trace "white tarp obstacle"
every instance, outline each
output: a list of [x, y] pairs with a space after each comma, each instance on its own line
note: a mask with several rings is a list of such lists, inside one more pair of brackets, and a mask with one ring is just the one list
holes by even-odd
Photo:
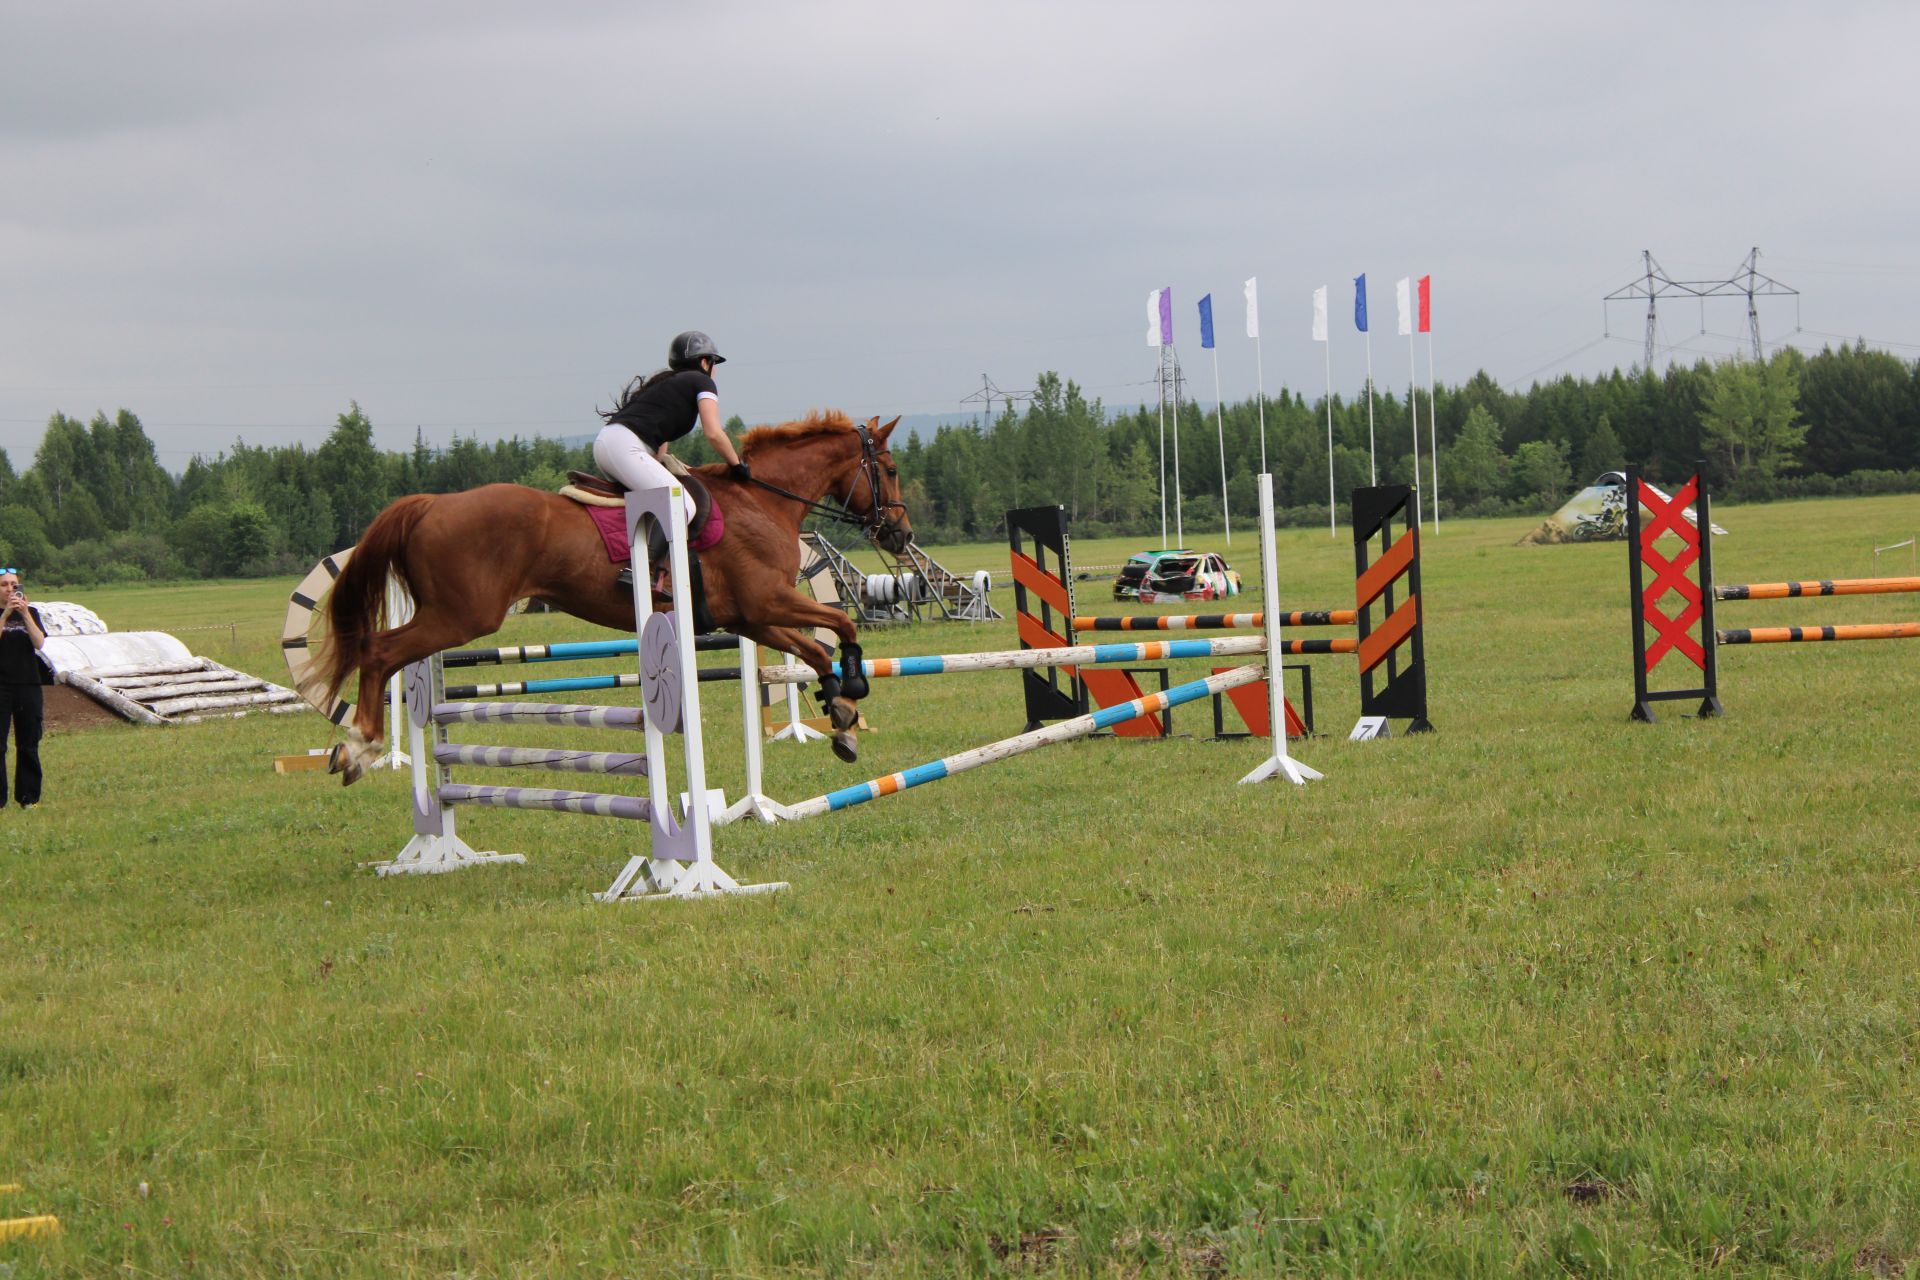
[[296, 692], [194, 654], [173, 635], [158, 631], [112, 632], [93, 611], [67, 601], [38, 604], [49, 633], [42, 651], [59, 684], [68, 685], [131, 722], [153, 725], [196, 723], [205, 719], [238, 717], [254, 710], [277, 713], [306, 709]]

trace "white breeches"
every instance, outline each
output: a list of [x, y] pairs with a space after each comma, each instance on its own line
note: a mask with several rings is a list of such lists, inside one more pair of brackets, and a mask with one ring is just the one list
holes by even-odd
[[[631, 489], [644, 490], [679, 483], [633, 431], [622, 425], [609, 424], [597, 435], [593, 448], [594, 460], [604, 473]], [[690, 523], [695, 511], [692, 497], [683, 488], [685, 513]]]

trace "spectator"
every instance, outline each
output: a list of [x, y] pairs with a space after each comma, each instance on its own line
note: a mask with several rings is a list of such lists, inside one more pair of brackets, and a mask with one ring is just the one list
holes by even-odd
[[22, 808], [32, 808], [39, 802], [43, 786], [39, 747], [43, 725], [42, 684], [50, 682], [49, 671], [38, 654], [46, 638], [41, 614], [26, 599], [17, 568], [0, 568], [0, 809], [4, 808], [8, 796], [5, 753], [10, 729], [17, 761], [12, 794]]

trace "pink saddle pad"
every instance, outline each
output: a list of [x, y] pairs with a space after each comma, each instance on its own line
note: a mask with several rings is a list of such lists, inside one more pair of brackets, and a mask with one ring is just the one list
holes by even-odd
[[[626, 512], [623, 507], [591, 506], [584, 507], [601, 535], [611, 563], [626, 563], [632, 558], [626, 527]], [[708, 519], [689, 544], [693, 552], [703, 552], [718, 544], [724, 536], [725, 522], [720, 502], [715, 496], [711, 502]]]

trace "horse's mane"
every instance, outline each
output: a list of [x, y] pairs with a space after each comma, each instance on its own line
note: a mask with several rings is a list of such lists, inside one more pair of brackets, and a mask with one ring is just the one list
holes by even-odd
[[758, 426], [748, 430], [742, 439], [739, 451], [743, 458], [760, 448], [777, 448], [798, 443], [819, 436], [849, 432], [856, 430], [856, 424], [841, 410], [814, 410], [802, 419], [775, 426], [771, 425]]

